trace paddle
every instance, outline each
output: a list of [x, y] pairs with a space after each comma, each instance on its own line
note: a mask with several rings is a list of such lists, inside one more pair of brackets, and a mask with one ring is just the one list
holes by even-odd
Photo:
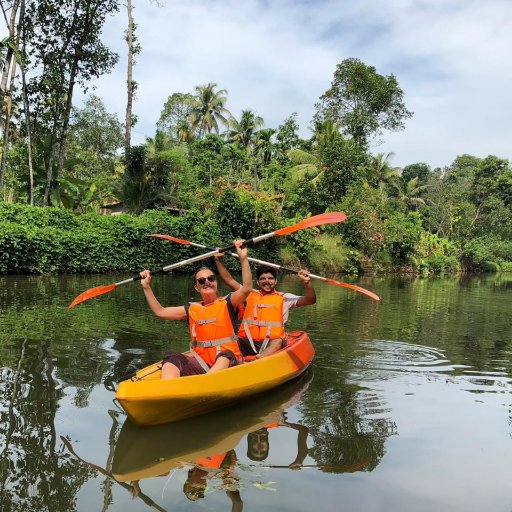
[[103, 475], [111, 479], [129, 491], [132, 497], [137, 497], [141, 499], [146, 505], [153, 507], [162, 512], [166, 512], [166, 510], [161, 507], [148, 496], [139, 490], [138, 489], [134, 495], [135, 486], [118, 480], [108, 471], [100, 466], [87, 461], [79, 456], [74, 449], [71, 443], [68, 439], [61, 435], [60, 437], [62, 441], [70, 453], [76, 457], [79, 461], [88, 466], [94, 469]]
[[[313, 279], [316, 279], [334, 285], [351, 289], [362, 293], [377, 301], [380, 300], [379, 296], [372, 292], [361, 287], [338, 281], [333, 279], [327, 278], [310, 273], [307, 274]], [[204, 249], [213, 250], [210, 247], [168, 235], [158, 234], [152, 234], [147, 236], [170, 240], [185, 245], [190, 245]], [[299, 270], [292, 269], [278, 264], [268, 262], [254, 258], [248, 257], [249, 261], [257, 264], [274, 268], [280, 270], [295, 274], [299, 274]], [[238, 258], [238, 254], [229, 252], [229, 255]]]
[[[245, 245], [252, 245], [269, 238], [276, 236], [280, 236], [289, 234], [299, 230], [326, 224], [342, 222], [346, 220], [346, 215], [341, 212], [330, 212], [307, 218], [295, 224], [277, 230], [245, 241]], [[137, 275], [133, 277], [119, 282], [93, 288], [85, 291], [76, 297], [68, 307], [69, 309], [85, 301], [110, 292], [119, 286], [136, 281], [141, 280], [141, 276]], [[228, 252], [234, 248], [234, 244], [221, 249], [210, 250], [210, 252], [200, 255], [151, 271], [151, 275], [172, 270], [210, 257], [220, 252]]]

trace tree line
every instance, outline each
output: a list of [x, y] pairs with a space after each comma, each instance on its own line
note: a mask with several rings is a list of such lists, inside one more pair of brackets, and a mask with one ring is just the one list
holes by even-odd
[[98, 211], [106, 203], [120, 200], [131, 215], [171, 206], [180, 211], [195, 212], [193, 217], [204, 223], [215, 217], [221, 238], [256, 235], [280, 223], [330, 210], [344, 210], [349, 218], [344, 224], [327, 230], [313, 240], [298, 235], [282, 249], [281, 257], [290, 262], [299, 259], [318, 266], [347, 271], [374, 269], [425, 272], [449, 270], [509, 270], [512, 266], [512, 170], [507, 160], [491, 155], [484, 159], [462, 154], [444, 169], [432, 169], [421, 161], [398, 169], [392, 165], [392, 154], [371, 154], [370, 144], [388, 131], [402, 130], [412, 113], [406, 108], [403, 91], [394, 75], [383, 75], [357, 58], [347, 58], [336, 66], [330, 86], [318, 100], [310, 127], [311, 137], [301, 138], [295, 112], [276, 127], [266, 127], [264, 120], [251, 107], [234, 114], [228, 110], [228, 91], [213, 82], [196, 86], [193, 91], [171, 92], [162, 109], [154, 135], [139, 146], [131, 146], [130, 131], [138, 119], [132, 109], [136, 87], [132, 58], [141, 51], [136, 37], [131, 2], [124, 5], [130, 17], [125, 37], [128, 51], [126, 122], [122, 123], [106, 109], [101, 98], [90, 94], [82, 108], [73, 107], [73, 95], [76, 85], [86, 93], [92, 82], [113, 67], [119, 57], [101, 42], [101, 31], [107, 17], [120, 10], [121, 4], [113, 0], [91, 0], [63, 5], [53, 0], [0, 1], [8, 35], [0, 43], [2, 70], [0, 88], [2, 152], [0, 163], [0, 195], [4, 202], [69, 209], [77, 214]]

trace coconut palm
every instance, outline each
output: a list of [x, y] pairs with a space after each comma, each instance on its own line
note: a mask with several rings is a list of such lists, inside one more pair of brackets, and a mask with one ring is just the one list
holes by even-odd
[[427, 187], [427, 185], [418, 185], [419, 176], [418, 176], [406, 182], [401, 177], [391, 183], [395, 189], [397, 198], [406, 205], [408, 209], [418, 209], [420, 205], [425, 204], [425, 199], [420, 195]]
[[313, 138], [313, 146], [310, 152], [300, 149], [292, 149], [287, 152], [287, 155], [294, 165], [291, 170], [296, 179], [310, 179], [315, 186], [327, 168], [323, 163], [322, 155], [325, 148], [337, 139], [342, 137], [340, 130], [340, 122], [333, 122], [330, 118], [316, 124]]
[[227, 92], [224, 88], [218, 91], [213, 90], [217, 87], [217, 83], [208, 83], [206, 86], [195, 86], [196, 95], [189, 100], [191, 108], [189, 117], [192, 128], [201, 137], [214, 131], [219, 134], [219, 122], [224, 125], [228, 126], [227, 116], [230, 116], [230, 112], [224, 107], [227, 101]]
[[385, 189], [394, 183], [400, 175], [400, 168], [396, 167], [391, 167], [390, 162], [391, 158], [395, 155], [391, 152], [387, 154], [379, 154], [372, 156], [369, 164], [360, 169], [366, 177], [366, 184], [369, 186], [382, 189]]
[[266, 129], [261, 129], [254, 133], [253, 141], [255, 153], [258, 159], [265, 165], [269, 165], [272, 159], [272, 157], [275, 151], [275, 146], [272, 138], [276, 131], [270, 127]]
[[242, 110], [240, 121], [236, 120], [232, 115], [229, 120], [227, 136], [230, 142], [236, 142], [247, 151], [251, 151], [251, 143], [253, 142], [253, 138], [258, 129], [263, 126], [264, 122], [263, 118], [256, 115], [255, 111], [249, 110]]

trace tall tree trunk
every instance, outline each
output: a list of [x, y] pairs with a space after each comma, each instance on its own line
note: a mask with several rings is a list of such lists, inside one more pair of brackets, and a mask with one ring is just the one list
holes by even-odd
[[129, 168], [130, 160], [131, 137], [132, 121], [132, 110], [134, 90], [133, 77], [133, 57], [134, 28], [132, 8], [132, 4], [131, 0], [127, 0], [128, 27], [126, 37], [128, 48], [127, 77], [127, 101], [125, 121], [125, 162], [126, 168]]
[[[57, 192], [60, 196], [60, 181], [62, 174], [66, 153], [66, 145], [69, 126], [69, 122], [71, 114], [73, 93], [79, 64], [81, 59], [82, 47], [87, 31], [85, 31], [80, 40], [81, 44], [75, 49], [71, 66], [69, 81], [66, 93], [66, 100], [60, 134], [60, 142], [59, 155], [56, 174], [57, 184]], [[86, 26], [89, 27], [94, 23], [96, 8], [94, 8], [86, 15]]]
[[[59, 156], [56, 176], [59, 183], [64, 165], [67, 135], [72, 106], [72, 98], [76, 75], [78, 60], [75, 60], [70, 75], [63, 121], [61, 130], [61, 134]], [[60, 188], [60, 184], [56, 185]]]
[[53, 169], [56, 151], [57, 151], [58, 124], [60, 116], [60, 98], [57, 98], [56, 103], [53, 120], [53, 125], [51, 137], [50, 142], [50, 151], [48, 160], [47, 165], [47, 177], [44, 195], [43, 199], [43, 203], [46, 207], [49, 205], [50, 191], [52, 183], [53, 175]]
[[[11, 69], [11, 73], [9, 87], [9, 92], [4, 96], [5, 116], [3, 127], [3, 146], [2, 155], [0, 163], [0, 175], [5, 177], [7, 166], [7, 159], [10, 142], [10, 124], [12, 109], [12, 100], [16, 71], [16, 61], [13, 60]], [[1, 188], [3, 187], [3, 183]]]
[[[0, 112], [5, 112], [5, 117], [2, 121], [3, 133], [3, 142], [2, 159], [0, 165], [0, 191], [3, 189], [6, 169], [8, 145], [8, 136], [10, 124], [11, 102], [11, 93], [7, 94], [7, 86], [9, 75], [11, 75], [9, 90], [12, 91], [15, 71], [15, 59], [14, 50], [10, 44], [7, 50], [5, 59], [3, 65], [2, 75], [0, 81]], [[10, 42], [14, 44], [15, 34], [16, 16], [17, 16], [20, 0], [15, 0], [12, 5], [11, 15], [9, 21], [8, 29]], [[8, 99], [8, 104], [5, 104], [6, 98]]]
[[34, 206], [34, 177], [32, 151], [32, 135], [29, 104], [28, 99], [25, 68], [26, 64], [25, 60], [26, 56], [26, 42], [25, 33], [23, 30], [23, 21], [25, 16], [26, 0], [21, 0], [19, 21], [17, 39], [17, 45], [20, 49], [20, 41], [23, 58], [23, 62], [20, 64], [20, 68], [22, 80], [22, 96], [27, 135], [27, 150], [28, 156], [29, 178], [28, 188], [29, 190], [29, 202], [30, 206]]
[[28, 165], [29, 169], [29, 202], [30, 206], [34, 206], [34, 174], [33, 169], [32, 146], [32, 135], [30, 113], [28, 98], [27, 93], [25, 69], [23, 65], [21, 68], [22, 84], [22, 92], [24, 108], [25, 122], [26, 122], [27, 138]]

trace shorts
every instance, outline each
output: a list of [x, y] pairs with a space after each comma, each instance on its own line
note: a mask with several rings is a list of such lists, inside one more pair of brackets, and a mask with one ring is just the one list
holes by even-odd
[[[189, 356], [178, 352], [169, 352], [163, 357], [162, 365], [166, 363], [170, 363], [176, 366], [179, 370], [181, 376], [200, 375], [206, 373], [195, 357], [193, 355]], [[226, 357], [229, 361], [229, 368], [240, 364], [240, 361], [231, 350], [225, 350], [216, 355], [216, 360], [220, 357]]]

